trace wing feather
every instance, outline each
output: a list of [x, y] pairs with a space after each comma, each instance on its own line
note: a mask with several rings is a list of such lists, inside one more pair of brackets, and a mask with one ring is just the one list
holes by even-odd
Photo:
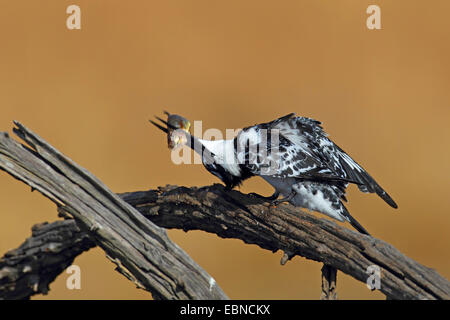
[[[397, 204], [362, 167], [330, 139], [321, 126], [319, 121], [303, 117], [297, 117], [293, 113], [270, 122], [257, 125], [243, 129], [237, 137], [240, 143], [256, 144], [261, 143], [259, 136], [262, 129], [278, 130], [279, 138], [279, 149], [275, 150], [272, 142], [267, 139], [267, 150], [275, 151], [267, 157], [270, 161], [274, 161], [278, 164], [275, 170], [270, 171], [268, 175], [281, 178], [290, 177], [309, 179], [320, 181], [339, 182], [344, 189], [346, 185], [342, 183], [355, 183], [362, 192], [375, 193], [391, 206], [397, 209]], [[255, 174], [260, 174], [264, 167], [262, 163], [253, 163], [250, 167]], [[257, 150], [253, 155], [247, 151], [245, 157], [259, 157]], [[278, 158], [274, 158], [277, 154]]]

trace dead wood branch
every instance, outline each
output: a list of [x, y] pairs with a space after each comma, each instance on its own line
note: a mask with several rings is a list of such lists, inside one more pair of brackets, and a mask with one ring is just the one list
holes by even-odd
[[340, 226], [325, 218], [319, 219], [290, 205], [281, 205], [276, 208], [270, 207], [262, 201], [236, 191], [228, 191], [221, 185], [216, 185], [200, 188], [170, 187], [144, 192], [121, 194], [122, 198], [134, 206], [148, 218], [161, 227], [188, 230], [201, 230], [216, 234], [224, 238], [236, 238], [272, 251], [282, 250], [285, 254], [282, 260], [287, 260], [297, 255], [329, 265], [365, 283], [369, 275], [367, 271], [368, 266], [377, 265], [381, 270], [381, 292], [392, 299], [448, 299], [450, 294], [450, 283], [433, 269], [428, 268], [405, 256], [391, 245], [383, 241]]
[[161, 299], [226, 299], [227, 297], [217, 285], [211, 286], [212, 278], [202, 269], [180, 248], [168, 238], [166, 230], [157, 226], [143, 216], [136, 210], [111, 191], [97, 178], [55, 149], [38, 136], [17, 122], [14, 131], [29, 147], [22, 145], [9, 137], [7, 133], [0, 133], [0, 168], [40, 192], [72, 215], [82, 230], [88, 230], [92, 240], [104, 250], [109, 258], [118, 265], [118, 270], [133, 281], [138, 286], [151, 292], [154, 298]]
[[322, 300], [337, 300], [336, 284], [337, 278], [337, 271], [334, 267], [327, 265], [324, 264], [321, 270], [322, 274], [322, 292], [320, 298]]
[[49, 224], [45, 223], [33, 226], [32, 230], [32, 234], [21, 246], [16, 249], [8, 251], [0, 261], [0, 299], [29, 299], [32, 295], [41, 293], [46, 294], [49, 289], [49, 284], [53, 282], [57, 276], [70, 266], [75, 258], [82, 253], [96, 246], [88, 233], [80, 230], [74, 220], [57, 221]]
[[[134, 207], [153, 223], [161, 227], [188, 230], [201, 230], [212, 233], [224, 238], [236, 238], [274, 252], [281, 249], [284, 253], [282, 263], [287, 261], [297, 255], [321, 262], [328, 266], [338, 269], [364, 283], [370, 275], [365, 272], [370, 265], [378, 265], [381, 270], [381, 290], [389, 299], [448, 299], [450, 295], [450, 283], [435, 271], [405, 256], [392, 246], [384, 241], [352, 231], [326, 219], [319, 219], [290, 205], [281, 205], [276, 208], [270, 208], [260, 200], [243, 194], [237, 191], [228, 191], [221, 184], [199, 188], [192, 188], [168, 186], [153, 190], [121, 194], [120, 197]], [[84, 221], [83, 209], [92, 210], [91, 208], [75, 207], [59, 195], [62, 186], [75, 180], [81, 191], [90, 193], [101, 201], [106, 197], [103, 193], [98, 194], [99, 182], [89, 173], [89, 182], [95, 185], [94, 191], [84, 186], [85, 179], [78, 180], [71, 177], [70, 181], [59, 181], [59, 175], [68, 176], [66, 165], [72, 168], [74, 164], [64, 157], [63, 170], [60, 163], [62, 155], [55, 157], [46, 155], [47, 149], [43, 150], [42, 141], [37, 144], [33, 134], [20, 126], [19, 136], [23, 137], [38, 153], [23, 149], [20, 153], [16, 150], [17, 146], [6, 136], [0, 137], [0, 167], [19, 179], [29, 184], [58, 202], [64, 202], [61, 211], [68, 211], [81, 225], [91, 226], [85, 229], [105, 250], [112, 250], [117, 243], [105, 245], [94, 223]], [[130, 225], [134, 224], [137, 231], [145, 225], [143, 220], [133, 215], [133, 220], [128, 220]], [[148, 242], [142, 241], [149, 251], [161, 243], [153, 238]], [[35, 169], [37, 160], [48, 166], [51, 174]], [[143, 277], [138, 270], [131, 268], [129, 273], [137, 279]], [[114, 229], [121, 220], [108, 221], [108, 228]], [[91, 213], [98, 219], [102, 217], [102, 209]], [[165, 233], [158, 232], [157, 235], [167, 240]], [[81, 175], [86, 178], [86, 171], [75, 172]], [[51, 154], [59, 154], [56, 150], [51, 149]], [[30, 152], [35, 156], [30, 161]], [[126, 260], [126, 251], [121, 258]], [[114, 196], [108, 193], [108, 199]]]
[[[235, 191], [228, 191], [221, 185], [216, 185], [200, 188], [191, 188], [171, 186], [161, 187], [156, 190], [133, 192], [120, 194], [120, 197], [134, 207], [150, 220], [161, 227], [187, 230], [201, 230], [216, 234], [224, 238], [236, 238], [272, 251], [282, 250], [285, 254], [282, 258], [286, 261], [297, 255], [325, 263], [344, 272], [361, 281], [365, 282], [369, 276], [366, 272], [368, 265], [378, 265], [381, 269], [381, 291], [391, 299], [448, 299], [450, 290], [449, 282], [433, 270], [423, 266], [402, 254], [395, 248], [381, 240], [359, 234], [325, 219], [318, 219], [289, 205], [282, 205], [276, 208], [270, 208], [259, 200]], [[76, 227], [72, 220], [64, 223], [71, 223]], [[74, 240], [68, 239], [68, 243]]]

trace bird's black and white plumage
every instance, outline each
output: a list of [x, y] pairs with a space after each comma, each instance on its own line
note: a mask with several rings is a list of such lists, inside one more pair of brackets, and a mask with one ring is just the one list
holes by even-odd
[[191, 147], [202, 155], [203, 163], [206, 169], [223, 181], [228, 188], [233, 188], [252, 176], [260, 176], [275, 188], [274, 199], [281, 195], [285, 198], [281, 200], [288, 201], [293, 205], [320, 212], [340, 221], [348, 221], [361, 233], [369, 234], [350, 214], [342, 202], [347, 201], [345, 197], [345, 191], [349, 183], [355, 183], [362, 192], [376, 193], [392, 207], [397, 208], [396, 203], [361, 166], [331, 140], [323, 130], [319, 121], [303, 117], [297, 117], [293, 113], [273, 121], [243, 128], [234, 139], [209, 141], [190, 136]]

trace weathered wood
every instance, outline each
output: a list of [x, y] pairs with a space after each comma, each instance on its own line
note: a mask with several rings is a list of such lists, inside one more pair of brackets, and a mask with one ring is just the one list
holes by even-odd
[[94, 176], [55, 149], [38, 136], [17, 122], [14, 132], [30, 146], [25, 147], [9, 137], [7, 133], [0, 133], [0, 168], [40, 192], [72, 215], [82, 230], [88, 230], [94, 242], [102, 248], [123, 274], [132, 279], [138, 286], [151, 292], [154, 298], [161, 299], [226, 299], [227, 297], [218, 285], [211, 286], [212, 278], [189, 257], [185, 252], [169, 239], [165, 230], [152, 223], [110, 190]]
[[53, 282], [57, 276], [70, 266], [75, 258], [83, 252], [88, 250], [96, 245], [88, 233], [80, 230], [74, 220], [57, 221], [49, 224], [44, 223], [33, 226], [32, 231], [32, 235], [20, 246], [16, 249], [8, 251], [0, 260], [0, 299], [29, 299], [32, 295], [41, 293], [46, 294], [49, 289], [49, 284]]
[[365, 283], [369, 275], [366, 272], [368, 266], [376, 264], [381, 268], [381, 290], [389, 299], [449, 299], [450, 283], [435, 271], [424, 266], [405, 256], [392, 246], [381, 240], [366, 236], [340, 226], [326, 219], [319, 219], [311, 215], [289, 205], [281, 205], [276, 208], [268, 207], [264, 202], [236, 191], [228, 191], [221, 185], [216, 185], [199, 188], [191, 188], [171, 186], [161, 187], [156, 190], [133, 192], [120, 194], [120, 197], [134, 207], [150, 220], [161, 227], [188, 230], [201, 230], [213, 233], [225, 238], [236, 238], [272, 251], [282, 250], [285, 254], [283, 258], [285, 262], [297, 255], [321, 262], [338, 269]]
[[341, 226], [325, 218], [317, 218], [291, 205], [285, 204], [272, 208], [262, 201], [236, 191], [228, 191], [221, 185], [216, 185], [200, 188], [170, 187], [160, 188], [156, 191], [122, 194], [122, 198], [136, 206], [140, 212], [159, 226], [187, 230], [202, 230], [216, 234], [224, 238], [236, 238], [274, 252], [278, 250], [283, 250], [289, 259], [297, 255], [327, 264], [365, 283], [369, 275], [366, 271], [368, 266], [377, 265], [381, 268], [381, 292], [393, 299], [448, 299], [450, 295], [450, 283], [434, 270], [426, 267], [404, 255], [391, 245], [379, 239], [364, 235]]
[[[168, 186], [148, 191], [121, 194], [120, 197], [131, 205], [129, 208], [121, 204], [130, 213], [132, 205], [147, 218], [161, 227], [188, 230], [202, 230], [216, 234], [224, 238], [236, 238], [272, 251], [281, 250], [285, 253], [281, 262], [285, 262], [297, 255], [320, 262], [337, 269], [365, 283], [369, 275], [366, 272], [368, 266], [377, 265], [381, 270], [381, 290], [389, 299], [450, 299], [450, 283], [436, 272], [405, 256], [392, 246], [384, 241], [352, 231], [326, 219], [319, 219], [290, 205], [281, 205], [276, 208], [269, 207], [262, 201], [236, 191], [228, 191], [221, 184], [199, 188], [192, 188]], [[101, 237], [95, 223], [83, 221], [84, 215], [80, 212], [87, 209], [91, 213], [93, 208], [69, 205], [63, 201], [68, 202], [62, 195], [70, 181], [59, 181], [59, 175], [66, 177], [74, 173], [67, 174], [60, 157], [33, 158], [29, 163], [21, 158], [29, 159], [31, 155], [18, 153], [15, 146], [11, 146], [11, 139], [3, 136], [0, 140], [0, 167], [34, 187], [39, 188], [56, 202], [64, 202], [60, 211], [67, 211], [84, 225], [89, 226], [86, 230], [92, 235], [95, 242], [102, 246]], [[105, 222], [107, 215], [102, 214], [103, 209], [93, 211], [92, 216], [97, 217], [97, 225], [106, 225], [112, 229], [124, 220], [138, 231], [141, 229], [146, 230], [145, 220], [133, 215], [133, 219], [129, 219], [126, 214], [120, 216], [120, 220]], [[108, 202], [103, 206], [116, 208], [110, 204], [113, 197], [115, 204], [120, 200], [109, 193], [106, 201], [103, 193], [98, 194], [99, 182], [91, 176], [92, 183], [95, 187], [80, 185], [75, 201], [84, 200], [84, 192], [88, 192], [99, 202]], [[147, 248], [157, 247], [168, 238], [157, 229], [152, 233], [156, 236], [149, 241]], [[132, 268], [128, 270], [135, 279], [142, 279], [138, 269]], [[41, 155], [47, 153], [33, 141], [28, 141]], [[41, 171], [39, 161], [43, 161], [43, 166], [47, 166], [51, 174]], [[101, 247], [111, 250], [117, 243]], [[78, 179], [76, 175], [70, 179]], [[126, 251], [122, 258], [126, 258]]]
[[337, 271], [334, 267], [324, 264], [321, 270], [322, 276], [322, 290], [320, 298], [322, 300], [337, 300], [336, 284], [337, 278]]

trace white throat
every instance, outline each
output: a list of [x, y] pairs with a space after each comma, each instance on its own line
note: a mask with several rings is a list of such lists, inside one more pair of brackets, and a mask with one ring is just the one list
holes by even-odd
[[222, 167], [233, 175], [237, 176], [241, 176], [241, 171], [238, 164], [235, 154], [234, 145], [233, 139], [227, 140], [213, 140], [215, 141], [198, 139], [200, 143], [202, 143], [210, 152], [214, 154], [214, 158], [217, 164], [221, 165]]

